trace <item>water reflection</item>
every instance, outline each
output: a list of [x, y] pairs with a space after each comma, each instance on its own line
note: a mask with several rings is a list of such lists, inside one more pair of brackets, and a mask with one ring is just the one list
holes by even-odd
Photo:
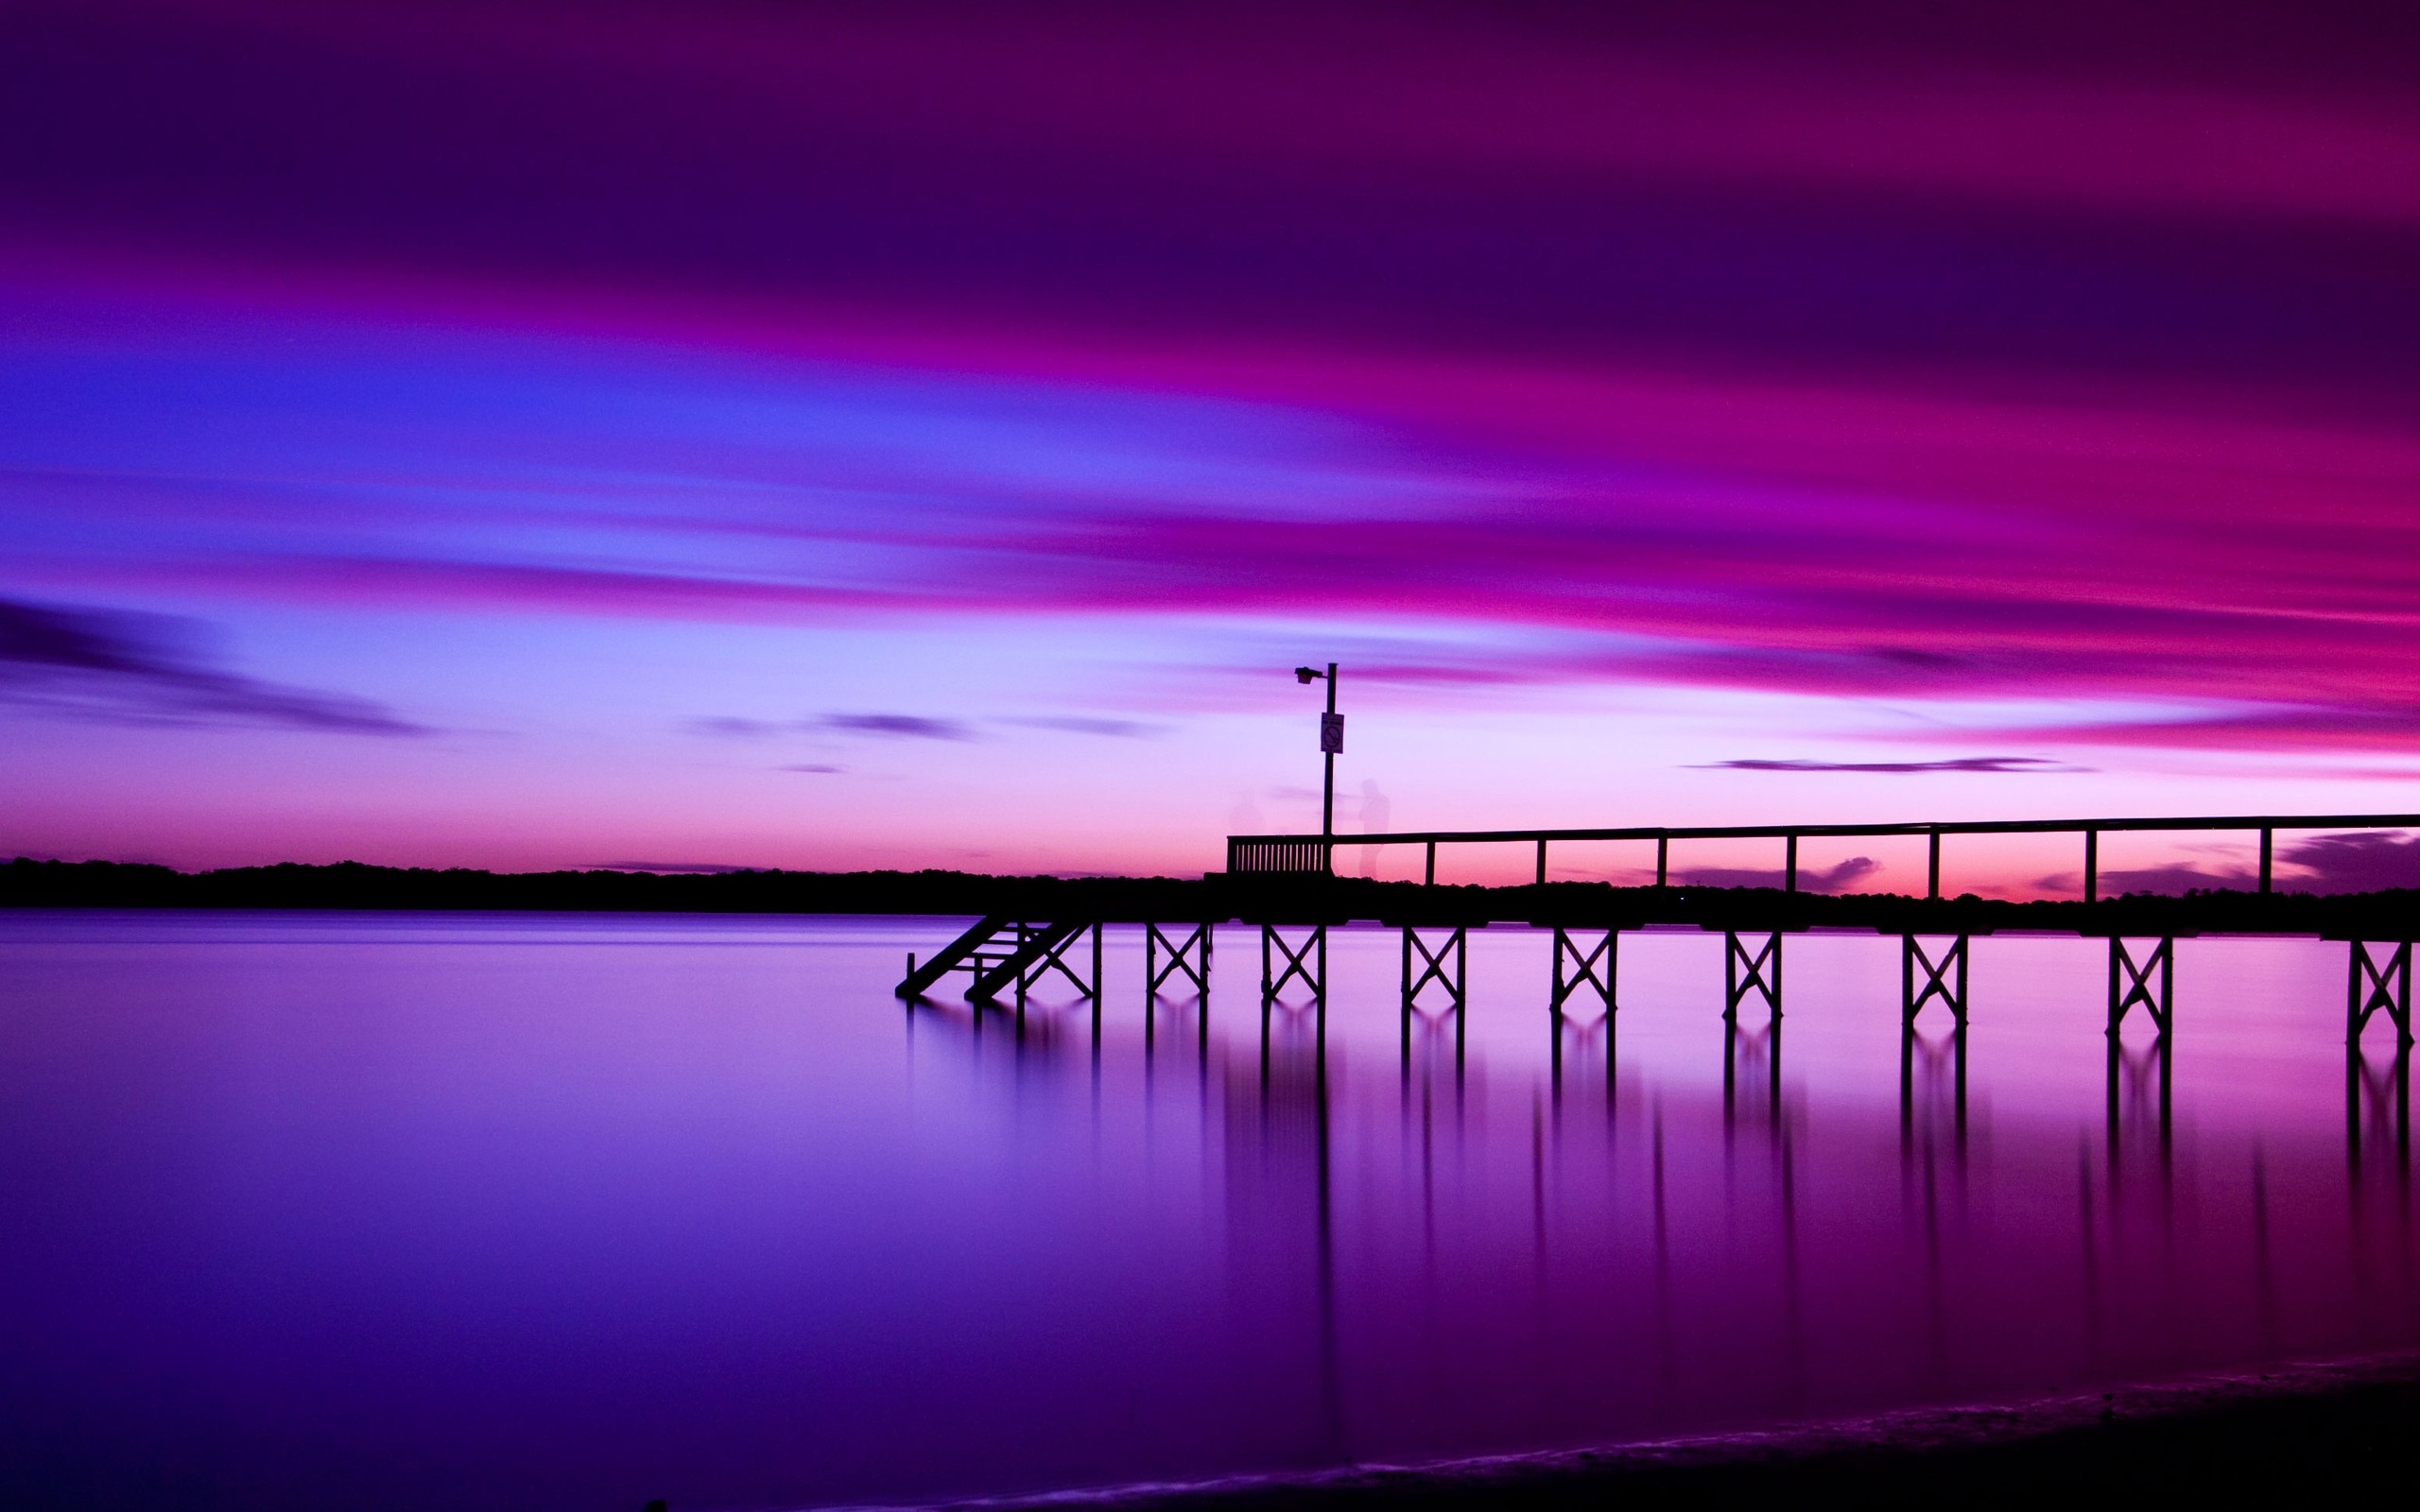
[[2397, 1173], [2408, 1175], [2410, 1167], [2410, 1098], [2411, 1045], [2399, 1042], [2391, 1053], [2374, 1061], [2358, 1040], [2348, 1046], [2345, 1101], [2347, 1147], [2353, 1170], [2359, 1177], [2365, 1140], [2372, 1148], [2392, 1148]]
[[[1789, 1016], [1727, 1022], [1720, 936], [1626, 939], [1617, 1014], [1551, 1013], [1543, 937], [1502, 931], [1471, 940], [1468, 1010], [1402, 1012], [1396, 937], [1338, 929], [1324, 991], [1296, 1003], [1141, 993], [1146, 941], [1112, 936], [1107, 1000], [895, 1005], [885, 977], [912, 924], [625, 923], [620, 934], [361, 924], [346, 938], [110, 933], [88, 920], [0, 941], [0, 987], [21, 1009], [1, 1033], [0, 1178], [20, 1205], [23, 1240], [0, 1261], [17, 1366], [0, 1385], [0, 1500], [104, 1502], [125, 1467], [204, 1461], [203, 1483], [251, 1506], [438, 1504], [475, 1486], [531, 1507], [643, 1500], [769, 1504], [948, 1495], [1503, 1452], [1999, 1395], [2420, 1341], [2411, 1194], [2408, 1048], [2343, 1047], [2342, 960], [2308, 943], [2184, 942], [2173, 966], [2187, 1034], [2108, 1034], [2100, 942], [1976, 940], [1970, 1012], [1916, 1025], [1897, 940], [1792, 938]], [[229, 1378], [247, 1383], [241, 1422], [220, 1409]]]
[[1901, 1030], [1899, 1085], [1902, 1146], [1912, 1143], [1921, 1126], [1928, 1138], [1945, 1125], [1962, 1151], [1966, 1125], [1966, 1030], [1962, 1023], [1945, 1034], [1927, 1036], [1910, 1022]]

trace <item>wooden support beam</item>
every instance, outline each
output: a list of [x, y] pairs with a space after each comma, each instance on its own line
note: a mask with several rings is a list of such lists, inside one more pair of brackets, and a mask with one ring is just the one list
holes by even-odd
[[1736, 1023], [1738, 1006], [1752, 992], [1767, 1001], [1770, 1021], [1777, 1022], [1782, 1017], [1782, 935], [1775, 931], [1767, 936], [1765, 944], [1752, 954], [1742, 943], [1739, 934], [1726, 931], [1725, 1022]]
[[[1911, 1031], [1923, 1008], [1936, 997], [1948, 1007], [1958, 1030], [1962, 1031], [1966, 1025], [1969, 936], [1957, 935], [1935, 959], [1913, 934], [1903, 936], [1903, 1024]], [[1921, 988], [1916, 985], [1920, 970], [1925, 981]]]
[[2122, 938], [2114, 935], [2109, 937], [2109, 1013], [2107, 1033], [2115, 1040], [2129, 1010], [2136, 1005], [2143, 1006], [2161, 1037], [2168, 1037], [2172, 1023], [2173, 971], [2173, 936], [2162, 936], [2138, 962]]

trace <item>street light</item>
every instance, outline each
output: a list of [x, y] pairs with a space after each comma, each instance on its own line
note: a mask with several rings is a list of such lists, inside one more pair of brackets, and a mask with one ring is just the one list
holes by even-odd
[[1334, 762], [1343, 748], [1343, 717], [1337, 710], [1338, 663], [1327, 663], [1324, 673], [1310, 666], [1298, 666], [1293, 672], [1299, 683], [1305, 686], [1322, 678], [1327, 683], [1326, 710], [1321, 720], [1320, 747], [1323, 754], [1322, 823], [1322, 840], [1333, 839]]

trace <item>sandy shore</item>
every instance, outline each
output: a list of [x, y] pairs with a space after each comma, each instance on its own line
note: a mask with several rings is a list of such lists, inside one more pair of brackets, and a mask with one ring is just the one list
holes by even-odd
[[2404, 1482], [2420, 1444], [2420, 1355], [2393, 1355], [2199, 1378], [2084, 1394], [1585, 1450], [1411, 1467], [1366, 1466], [1305, 1475], [1239, 1478], [1201, 1485], [1143, 1486], [950, 1503], [957, 1508], [1163, 1507], [1196, 1512], [1225, 1508], [1700, 1506], [1767, 1497], [1819, 1498], [1849, 1505], [2039, 1505], [2044, 1498], [2134, 1494], [2232, 1499], [2312, 1496]]

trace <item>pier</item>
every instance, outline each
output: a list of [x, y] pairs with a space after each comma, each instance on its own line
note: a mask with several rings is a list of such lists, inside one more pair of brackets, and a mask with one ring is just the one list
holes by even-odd
[[[2178, 1012], [2173, 981], [2175, 940], [2209, 932], [2342, 939], [2347, 952], [2345, 1041], [2354, 1057], [2374, 1020], [2387, 1020], [2400, 1061], [2414, 1040], [2411, 1005], [2413, 943], [2420, 938], [2420, 895], [2377, 892], [2333, 898], [2278, 892], [2273, 863], [2276, 834], [2420, 829], [2420, 815], [2360, 814], [1804, 825], [1422, 832], [1357, 835], [1244, 834], [1228, 838], [1226, 868], [1185, 895], [1191, 911], [1172, 914], [1165, 892], [1144, 909], [1090, 908], [1042, 920], [991, 914], [921, 963], [912, 955], [896, 993], [913, 1004], [956, 973], [978, 1012], [1011, 993], [1017, 1005], [1053, 972], [1071, 983], [1098, 1018], [1103, 1002], [1100, 929], [1111, 922], [1146, 929], [1146, 1000], [1179, 983], [1208, 1010], [1213, 943], [1219, 926], [1241, 924], [1259, 933], [1258, 1006], [1265, 1017], [1283, 1003], [1308, 1009], [1324, 1037], [1329, 927], [1364, 919], [1399, 932], [1402, 1050], [1409, 1065], [1416, 1017], [1452, 1018], [1458, 1061], [1472, 1004], [1465, 966], [1468, 930], [1513, 924], [1543, 935], [1541, 1005], [1559, 1059], [1564, 1021], [1583, 1009], [1601, 1028], [1612, 1071], [1622, 935], [1652, 927], [1700, 929], [1724, 936], [1721, 1023], [1735, 1041], [1746, 1014], [1778, 1077], [1787, 937], [1810, 928], [1862, 929], [1900, 936], [1904, 1093], [1921, 1016], [1931, 1007], [1946, 1016], [1961, 1086], [1972, 997], [1969, 964], [1972, 938], [2006, 928], [2105, 939], [2113, 1119], [2122, 1030], [2138, 1014], [2151, 1027], [2162, 1121], [2168, 1105], [2168, 1053]], [[2169, 896], [2101, 897], [2099, 837], [2109, 833], [2257, 832], [2257, 886]], [[2020, 903], [1941, 896], [1944, 839], [2005, 834], [2074, 834], [2080, 845], [2084, 899]], [[1927, 896], [1826, 896], [1799, 888], [1798, 850], [1803, 838], [1921, 837], [1927, 843]], [[1672, 885], [1675, 843], [1742, 839], [1778, 841], [1781, 886], [1729, 888]], [[1656, 882], [1649, 887], [1547, 882], [1548, 855], [1558, 842], [1652, 841]], [[1533, 884], [1490, 889], [1436, 885], [1441, 848], [1512, 845], [1532, 849]], [[1425, 881], [1383, 884], [1334, 875], [1339, 847], [1420, 846]]]

